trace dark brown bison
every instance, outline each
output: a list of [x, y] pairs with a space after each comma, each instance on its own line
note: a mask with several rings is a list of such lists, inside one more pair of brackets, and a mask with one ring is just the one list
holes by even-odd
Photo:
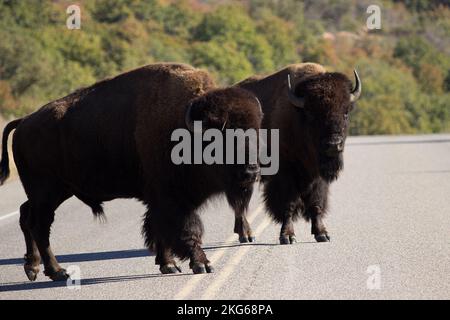
[[13, 147], [14, 159], [28, 199], [20, 208], [20, 225], [25, 237], [26, 249], [24, 269], [30, 281], [36, 278], [42, 257], [45, 269], [43, 273], [53, 280], [62, 280], [68, 277], [55, 258], [49, 245], [49, 233], [57, 206], [73, 195], [91, 207], [96, 216], [103, 215], [102, 202], [118, 198], [137, 198], [147, 206], [143, 227], [146, 245], [156, 252], [156, 261], [162, 273], [175, 273], [180, 271], [173, 258], [189, 259], [194, 273], [212, 272], [212, 267], [201, 247], [203, 227], [197, 211], [206, 200], [223, 192], [235, 210], [247, 206], [256, 174], [254, 165], [175, 165], [171, 160], [171, 150], [175, 142], [171, 142], [171, 133], [178, 128], [191, 128], [194, 120], [203, 121], [203, 128], [222, 128], [225, 122], [227, 128], [259, 128], [262, 116], [259, 102], [251, 92], [238, 88], [214, 89], [214, 83], [206, 72], [181, 64], [154, 64], [137, 69], [98, 83], [50, 103], [28, 116], [9, 123], [4, 130], [0, 178], [3, 183], [9, 172], [8, 163], [7, 136], [15, 128]]
[[[295, 242], [294, 222], [300, 215], [312, 224], [311, 232], [319, 243], [331, 240], [322, 220], [327, 210], [328, 191], [330, 183], [338, 178], [339, 173], [343, 167], [343, 153], [349, 120], [349, 114], [361, 93], [361, 82], [355, 70], [356, 85], [352, 89], [352, 82], [342, 73], [328, 73], [321, 65], [310, 63], [292, 65], [267, 77], [253, 77], [237, 84], [238, 87], [247, 89], [255, 94], [261, 102], [264, 115], [262, 129], [279, 129], [280, 141], [280, 158], [279, 171], [275, 176], [262, 176], [264, 202], [269, 213], [275, 221], [282, 224], [280, 235], [280, 244], [287, 244]], [[236, 212], [235, 232], [241, 235], [251, 236], [251, 230], [245, 216]], [[244, 243], [247, 238], [239, 236]]]

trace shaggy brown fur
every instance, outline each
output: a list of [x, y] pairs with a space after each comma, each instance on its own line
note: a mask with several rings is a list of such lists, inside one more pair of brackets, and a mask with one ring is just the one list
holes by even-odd
[[203, 227], [197, 212], [199, 207], [214, 195], [225, 192], [232, 206], [238, 203], [248, 204], [254, 179], [248, 179], [247, 166], [195, 165], [173, 165], [170, 156], [172, 147], [171, 134], [176, 128], [186, 128], [185, 119], [186, 106], [190, 104], [194, 120], [203, 120], [203, 128], [219, 127], [226, 121], [229, 128], [259, 128], [262, 115], [254, 95], [244, 90], [236, 88], [214, 90], [214, 83], [206, 72], [181, 64], [154, 64], [131, 71], [101, 82], [46, 105], [34, 113], [7, 126], [3, 138], [3, 158], [1, 164], [1, 177], [6, 177], [8, 165], [6, 143], [9, 132], [16, 127], [13, 142], [14, 157], [28, 200], [20, 208], [20, 224], [26, 240], [25, 271], [30, 280], [35, 280], [42, 256], [45, 268], [44, 273], [55, 281], [67, 278], [65, 270], [60, 267], [50, 248], [49, 235], [55, 211], [62, 202], [74, 195], [91, 207], [95, 215], [103, 215], [102, 202], [118, 198], [138, 198], [147, 205], [143, 228], [146, 244], [157, 252], [156, 261], [163, 273], [177, 272], [174, 256], [184, 259], [189, 258], [194, 272], [210, 272], [212, 269], [201, 247]]
[[[326, 72], [323, 66], [312, 63], [307, 63], [288, 66], [280, 71], [265, 77], [252, 77], [236, 85], [253, 92], [261, 102], [264, 114], [262, 128], [280, 130], [280, 170], [275, 176], [263, 176], [265, 204], [269, 213], [277, 222], [282, 223], [280, 238], [282, 244], [295, 242], [293, 223], [299, 215], [312, 222], [312, 231], [317, 241], [330, 241], [322, 219], [327, 209], [327, 204], [329, 184], [337, 178], [343, 166], [342, 152], [328, 151], [335, 140], [344, 142], [347, 134], [348, 114], [352, 108], [350, 101], [351, 81], [343, 74]], [[305, 98], [305, 108], [297, 108], [289, 101], [287, 79], [289, 73], [291, 76], [296, 96]], [[240, 224], [245, 224], [246, 220], [237, 215], [235, 227]], [[245, 230], [240, 232], [252, 232]]]

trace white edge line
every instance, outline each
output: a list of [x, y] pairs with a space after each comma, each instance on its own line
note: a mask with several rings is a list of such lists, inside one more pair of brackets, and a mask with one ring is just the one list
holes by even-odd
[[0, 221], [3, 220], [4, 220], [11, 217], [19, 214], [19, 211], [15, 211], [13, 212], [12, 212], [8, 214], [1, 216], [0, 217]]

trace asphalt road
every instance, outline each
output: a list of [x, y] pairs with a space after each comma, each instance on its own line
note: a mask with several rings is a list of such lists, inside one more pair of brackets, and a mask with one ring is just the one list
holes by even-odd
[[257, 235], [257, 243], [240, 245], [232, 231], [234, 215], [223, 200], [218, 200], [208, 207], [202, 215], [206, 231], [204, 242], [205, 251], [214, 264], [217, 273], [204, 275], [193, 275], [185, 262], [181, 265], [184, 272], [179, 275], [161, 275], [154, 263], [154, 257], [144, 249], [140, 229], [144, 207], [135, 200], [115, 200], [106, 205], [107, 223], [95, 222], [88, 208], [76, 199], [70, 199], [58, 209], [51, 237], [53, 248], [63, 267], [79, 270], [81, 275], [81, 286], [66, 286], [66, 283], [53, 283], [40, 273], [36, 282], [29, 283], [22, 269], [22, 259], [25, 249], [16, 211], [25, 198], [20, 182], [14, 179], [0, 189], [0, 299], [270, 299], [409, 299], [450, 299], [450, 135], [402, 137], [361, 137], [349, 139], [345, 150], [345, 169], [340, 179], [332, 185], [330, 213], [326, 221], [332, 239], [331, 243], [315, 243], [305, 222], [298, 222], [296, 226], [298, 244], [284, 246], [278, 245], [279, 227], [268, 220], [260, 203], [259, 191], [255, 192], [251, 207], [251, 224]]

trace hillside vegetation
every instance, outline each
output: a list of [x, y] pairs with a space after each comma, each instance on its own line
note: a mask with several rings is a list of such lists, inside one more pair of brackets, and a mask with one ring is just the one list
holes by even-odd
[[[288, 64], [309, 61], [324, 64], [331, 70], [343, 72], [350, 76], [356, 66], [363, 80], [363, 96], [352, 116], [351, 134], [379, 134], [450, 132], [450, 1], [406, 0], [401, 1], [347, 0], [246, 0], [242, 1], [96, 0], [77, 1], [81, 8], [81, 30], [68, 30], [66, 26], [66, 9], [73, 1], [1, 0], [0, 5], [0, 113], [5, 117], [17, 117], [27, 114], [46, 103], [96, 81], [145, 64], [164, 61], [183, 62], [208, 69], [221, 85], [232, 84], [256, 73], [270, 73]], [[381, 30], [366, 30], [367, 6], [377, 4], [381, 7], [382, 19]]]

